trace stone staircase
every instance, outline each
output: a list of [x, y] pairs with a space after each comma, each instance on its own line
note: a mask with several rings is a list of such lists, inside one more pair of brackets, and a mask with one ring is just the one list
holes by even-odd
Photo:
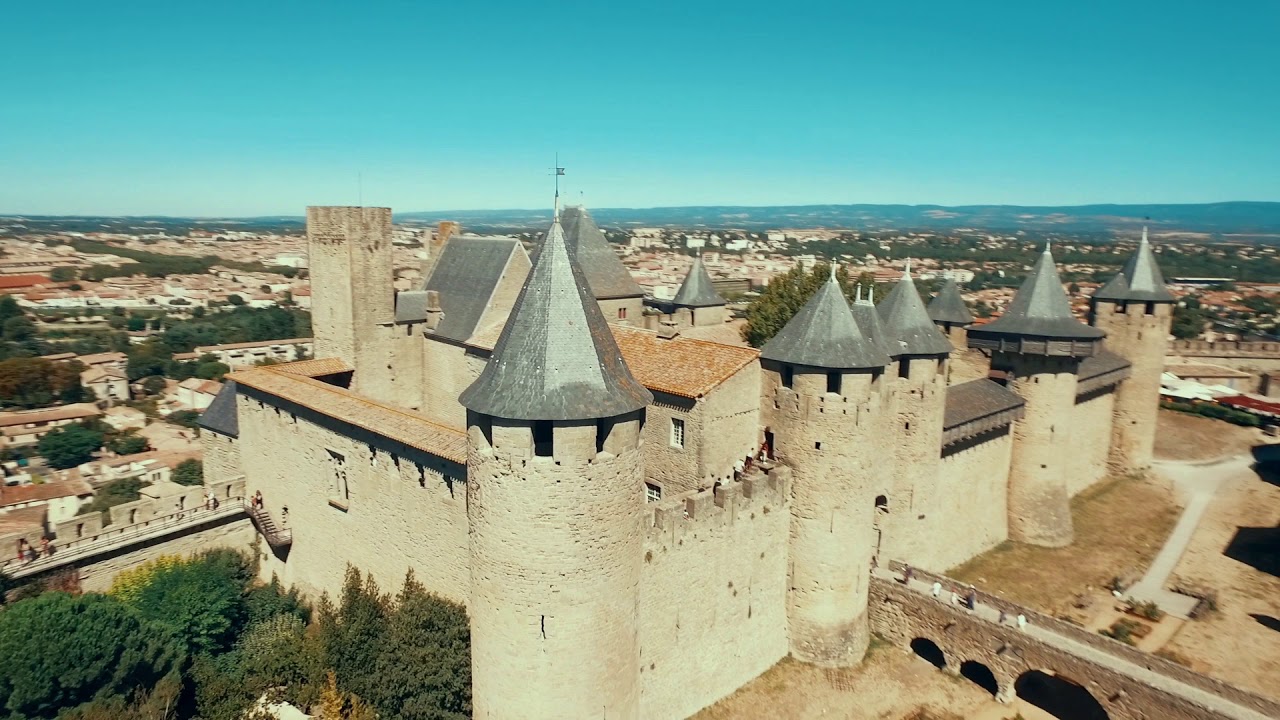
[[280, 550], [289, 548], [292, 543], [292, 534], [290, 529], [280, 529], [265, 508], [258, 508], [249, 503], [245, 503], [245, 509], [258, 531], [264, 538], [273, 550]]

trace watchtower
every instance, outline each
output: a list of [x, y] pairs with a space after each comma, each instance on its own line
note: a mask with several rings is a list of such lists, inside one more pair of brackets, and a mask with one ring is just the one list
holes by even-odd
[[688, 315], [687, 324], [693, 326], [717, 325], [724, 322], [724, 308], [727, 303], [716, 291], [706, 270], [699, 252], [672, 302], [673, 313], [681, 316]]
[[761, 351], [765, 401], [774, 405], [774, 454], [794, 472], [789, 552], [791, 561], [788, 608], [790, 653], [800, 660], [830, 667], [851, 666], [862, 659], [869, 641], [867, 610], [870, 563], [876, 540], [873, 525], [880, 470], [877, 459], [885, 445], [883, 414], [889, 390], [884, 371], [890, 358], [861, 332], [833, 272], [831, 278], [766, 346]]
[[941, 520], [938, 504], [948, 501], [939, 487], [939, 470], [946, 399], [947, 373], [946, 364], [954, 347], [933, 323], [915, 286], [908, 267], [900, 281], [877, 308], [895, 366], [890, 368], [895, 423], [892, 432], [892, 447], [894, 452], [893, 485], [884, 508], [887, 533], [881, 552], [892, 558], [940, 570], [934, 562], [932, 549], [945, 534], [936, 524]]
[[1116, 390], [1114, 419], [1112, 429], [1110, 464], [1120, 472], [1141, 472], [1149, 468], [1152, 458], [1160, 391], [1160, 383], [1175, 298], [1167, 289], [1144, 228], [1139, 246], [1120, 273], [1093, 295], [1091, 306], [1091, 324], [1107, 332], [1107, 347], [1130, 361], [1132, 374]]
[[640, 651], [637, 630], [642, 551], [643, 475], [639, 447], [644, 411], [653, 396], [631, 376], [576, 260], [570, 257], [557, 213], [483, 373], [459, 397], [468, 412], [468, 508], [471, 577], [470, 604], [474, 713], [477, 718], [636, 718], [639, 712]]
[[387, 400], [375, 385], [386, 372], [384, 337], [394, 318], [394, 303], [392, 245], [392, 214], [390, 208], [314, 206], [307, 209], [307, 233], [312, 296], [312, 312], [316, 357], [334, 357], [343, 359], [356, 369], [353, 389]]
[[966, 327], [975, 320], [964, 301], [954, 278], [949, 278], [937, 295], [929, 304], [927, 310], [930, 318], [951, 341], [954, 347], [962, 347], [966, 345]]
[[1081, 323], [1073, 317], [1048, 245], [1003, 315], [995, 321], [968, 329], [968, 346], [991, 352], [991, 369], [1006, 372], [1007, 385], [1025, 401], [1025, 417], [1015, 422], [1008, 500], [1010, 538], [1041, 546], [1058, 547], [1070, 544], [1074, 538], [1067, 479], [1071, 449], [1071, 419], [1074, 410], [1080, 361], [1099, 352], [1105, 331]]

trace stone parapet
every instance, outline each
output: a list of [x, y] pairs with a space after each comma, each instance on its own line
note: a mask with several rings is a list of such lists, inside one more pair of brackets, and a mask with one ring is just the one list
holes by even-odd
[[688, 534], [696, 534], [711, 528], [734, 524], [741, 517], [754, 519], [756, 513], [786, 512], [790, 493], [790, 470], [781, 466], [775, 466], [766, 472], [751, 472], [740, 481], [721, 484], [711, 488], [692, 490], [649, 504], [646, 522], [646, 548], [650, 550], [669, 550], [679, 547]]
[[1193, 340], [1175, 340], [1168, 343], [1167, 353], [1171, 355], [1215, 357], [1245, 357], [1280, 358], [1280, 342], [1211, 341]]

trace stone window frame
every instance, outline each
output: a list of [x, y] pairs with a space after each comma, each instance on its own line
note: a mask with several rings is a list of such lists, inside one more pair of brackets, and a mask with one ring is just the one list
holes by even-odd
[[345, 512], [349, 509], [350, 501], [350, 490], [346, 455], [331, 448], [325, 448], [328, 458], [332, 474], [330, 480], [328, 501], [329, 505]]
[[656, 483], [645, 482], [645, 498], [647, 503], [660, 501], [662, 497], [662, 487]]
[[670, 435], [669, 442], [671, 447], [683, 450], [686, 446], [686, 424], [683, 418], [672, 417], [670, 420]]

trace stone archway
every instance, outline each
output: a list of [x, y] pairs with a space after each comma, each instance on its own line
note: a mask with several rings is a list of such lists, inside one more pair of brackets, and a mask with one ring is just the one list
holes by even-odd
[[941, 648], [934, 642], [926, 638], [918, 637], [910, 641], [910, 648], [914, 654], [930, 663], [940, 670], [946, 668], [946, 660], [945, 655]]
[[1109, 720], [1109, 715], [1099, 701], [1083, 686], [1066, 678], [1037, 670], [1024, 672], [1014, 683], [1015, 695], [1024, 701], [1040, 708], [1054, 717], [1063, 720]]
[[961, 663], [959, 670], [960, 675], [988, 691], [993, 696], [997, 696], [1000, 690], [998, 681], [991, 669], [983, 663], [971, 660], [967, 660]]

